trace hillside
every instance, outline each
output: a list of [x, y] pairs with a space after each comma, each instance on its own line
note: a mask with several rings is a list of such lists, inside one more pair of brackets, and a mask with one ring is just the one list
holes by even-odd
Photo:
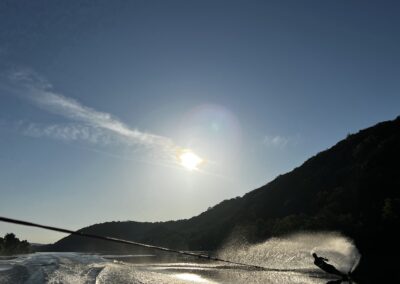
[[[399, 250], [396, 242], [400, 235], [394, 229], [399, 226], [400, 206], [400, 117], [392, 121], [383, 122], [349, 136], [332, 147], [307, 160], [304, 164], [290, 172], [280, 176], [271, 182], [240, 197], [224, 201], [197, 216], [187, 220], [153, 223], [125, 222], [112, 222], [94, 225], [80, 230], [85, 232], [117, 237], [148, 243], [182, 249], [199, 250], [215, 250], [234, 232], [245, 237], [251, 242], [258, 242], [274, 236], [301, 230], [333, 230], [340, 231], [354, 239], [363, 256], [359, 271], [363, 272], [372, 267], [379, 267], [386, 270], [395, 269], [395, 257]], [[126, 250], [127, 248], [107, 243], [69, 236], [57, 242], [48, 249], [67, 251], [87, 251]], [[382, 265], [382, 257], [386, 261]]]

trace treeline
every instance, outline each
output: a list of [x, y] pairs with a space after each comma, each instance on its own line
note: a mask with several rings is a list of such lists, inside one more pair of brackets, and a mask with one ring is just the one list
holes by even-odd
[[20, 241], [13, 233], [9, 233], [4, 236], [4, 238], [0, 237], [0, 255], [5, 255], [22, 254], [31, 252], [31, 247], [29, 243], [26, 240]]

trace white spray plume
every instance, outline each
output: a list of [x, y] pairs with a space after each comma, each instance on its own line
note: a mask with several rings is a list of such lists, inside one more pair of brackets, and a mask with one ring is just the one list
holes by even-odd
[[347, 273], [355, 269], [361, 257], [352, 240], [336, 232], [309, 232], [307, 233], [300, 233], [278, 238], [271, 238], [263, 243], [252, 245], [248, 244], [245, 240], [241, 239], [236, 235], [231, 238], [222, 249], [218, 252], [218, 256], [222, 258], [276, 269], [301, 270], [318, 269], [313, 263], [313, 258], [311, 255], [314, 251], [320, 256], [328, 258], [331, 263], [342, 272]]

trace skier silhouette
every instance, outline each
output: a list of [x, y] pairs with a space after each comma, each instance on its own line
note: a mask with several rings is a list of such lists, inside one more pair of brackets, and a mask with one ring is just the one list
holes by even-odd
[[348, 278], [349, 277], [345, 274], [336, 269], [333, 265], [327, 263], [329, 260], [325, 258], [317, 256], [316, 252], [311, 255], [314, 257], [314, 264], [326, 272], [332, 274], [337, 275], [344, 278]]

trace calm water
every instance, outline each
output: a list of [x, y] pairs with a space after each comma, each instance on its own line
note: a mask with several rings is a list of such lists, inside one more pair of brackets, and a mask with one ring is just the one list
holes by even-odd
[[[340, 264], [349, 271], [351, 263], [351, 244], [347, 239], [334, 235], [330, 235], [330, 239], [325, 235], [298, 235], [284, 239], [273, 239], [265, 243], [254, 246], [231, 244], [219, 252], [219, 256], [238, 261], [269, 267], [270, 271], [259, 271], [235, 265], [229, 265], [213, 262], [194, 262], [184, 258], [177, 261], [161, 262], [151, 255], [99, 255], [75, 253], [39, 253], [21, 256], [11, 259], [0, 259], [0, 283], [91, 283], [95, 284], [106, 283], [247, 283], [330, 283], [336, 279], [321, 271], [313, 265], [310, 251], [317, 251], [325, 256], [337, 261], [341, 258], [346, 258], [347, 262], [342, 259]], [[321, 246], [314, 246], [317, 242]]]

